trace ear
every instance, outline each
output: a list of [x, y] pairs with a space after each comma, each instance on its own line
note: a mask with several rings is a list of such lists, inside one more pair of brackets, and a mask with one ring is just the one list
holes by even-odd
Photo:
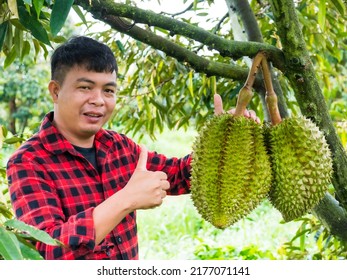
[[48, 85], [48, 89], [52, 98], [54, 103], [57, 103], [57, 101], [60, 89], [60, 85], [57, 81], [53, 80], [51, 80]]

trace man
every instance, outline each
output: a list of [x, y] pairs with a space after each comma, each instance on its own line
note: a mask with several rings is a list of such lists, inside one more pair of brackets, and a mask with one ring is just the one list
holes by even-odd
[[[176, 195], [189, 193], [189, 183], [191, 155], [181, 158], [168, 158], [163, 155], [148, 151], [143, 145], [141, 147], [125, 136], [102, 128], [110, 117], [115, 106], [117, 66], [113, 53], [107, 46], [87, 37], [74, 37], [56, 49], [51, 60], [51, 79], [48, 88], [54, 104], [54, 110], [46, 115], [38, 132], [19, 148], [8, 161], [7, 170], [11, 200], [16, 217], [23, 221], [49, 233], [52, 237], [61, 241], [66, 246], [51, 246], [39, 242], [35, 245], [45, 259], [138, 259], [138, 250], [136, 220], [136, 210], [156, 207], [160, 205], [167, 194]], [[215, 102], [216, 113], [222, 113], [222, 103], [220, 97], [216, 95]], [[253, 112], [249, 117], [256, 118]]]

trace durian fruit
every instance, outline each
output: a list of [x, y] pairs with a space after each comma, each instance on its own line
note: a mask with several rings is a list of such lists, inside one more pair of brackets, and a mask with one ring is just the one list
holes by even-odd
[[315, 124], [311, 120], [300, 116], [283, 119], [281, 123], [272, 127], [269, 133], [270, 143], [271, 158], [273, 173], [273, 183], [269, 195], [270, 201], [281, 213], [286, 223], [305, 214], [316, 205], [324, 196], [329, 186], [332, 173], [332, 161], [330, 151], [323, 134]]
[[289, 117], [282, 120], [279, 113], [277, 105], [277, 96], [273, 90], [267, 62], [265, 57], [260, 65], [262, 65], [265, 84], [267, 91], [266, 99], [272, 123], [271, 127], [265, 130], [267, 134], [265, 137], [269, 150], [273, 174], [273, 182], [269, 194], [269, 198], [274, 207], [279, 210], [282, 215], [283, 219], [287, 222], [302, 216], [319, 203], [324, 196], [328, 188], [332, 174], [332, 162], [331, 153], [323, 133], [319, 129], [311, 120], [303, 116]]
[[229, 114], [224, 114], [214, 117], [207, 122], [200, 132], [194, 144], [192, 166], [191, 193], [191, 197], [196, 208], [203, 218], [218, 228], [226, 228], [248, 214], [259, 205], [262, 200], [267, 196], [271, 183], [271, 169], [268, 155], [265, 148], [261, 126], [252, 120], [244, 117], [235, 117]]
[[222, 229], [227, 227], [244, 217], [257, 207], [268, 194], [271, 183], [271, 170], [269, 158], [265, 147], [261, 125], [243, 116], [246, 106], [252, 97], [250, 86], [254, 80], [260, 61], [255, 59], [246, 83], [239, 93], [235, 115], [223, 114], [212, 117], [200, 131], [194, 143], [191, 176], [191, 197], [196, 208], [203, 218], [216, 227]]

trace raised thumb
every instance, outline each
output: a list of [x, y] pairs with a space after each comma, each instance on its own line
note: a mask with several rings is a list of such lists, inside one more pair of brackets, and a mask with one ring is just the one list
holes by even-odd
[[218, 94], [214, 94], [214, 114], [217, 115], [223, 114], [224, 110], [223, 112], [223, 104], [221, 96]]
[[137, 170], [141, 170], [143, 171], [147, 170], [146, 165], [147, 165], [148, 151], [145, 145], [141, 144], [141, 150], [138, 161], [136, 168]]

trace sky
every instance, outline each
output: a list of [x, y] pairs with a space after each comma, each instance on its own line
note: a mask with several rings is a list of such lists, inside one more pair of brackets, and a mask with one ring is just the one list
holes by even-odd
[[[160, 5], [158, 4], [158, 0], [149, 0], [147, 1], [137, 1], [140, 8], [153, 10], [155, 12], [160, 12], [162, 11], [172, 13], [176, 13], [181, 11], [188, 7], [193, 1], [194, 0], [189, 0], [185, 3], [183, 3], [183, 0], [160, 0]], [[213, 13], [214, 15], [225, 14], [226, 10], [226, 7], [225, 0], [214, 0], [214, 4], [210, 6], [210, 13]], [[207, 0], [205, 6], [208, 7]]]

